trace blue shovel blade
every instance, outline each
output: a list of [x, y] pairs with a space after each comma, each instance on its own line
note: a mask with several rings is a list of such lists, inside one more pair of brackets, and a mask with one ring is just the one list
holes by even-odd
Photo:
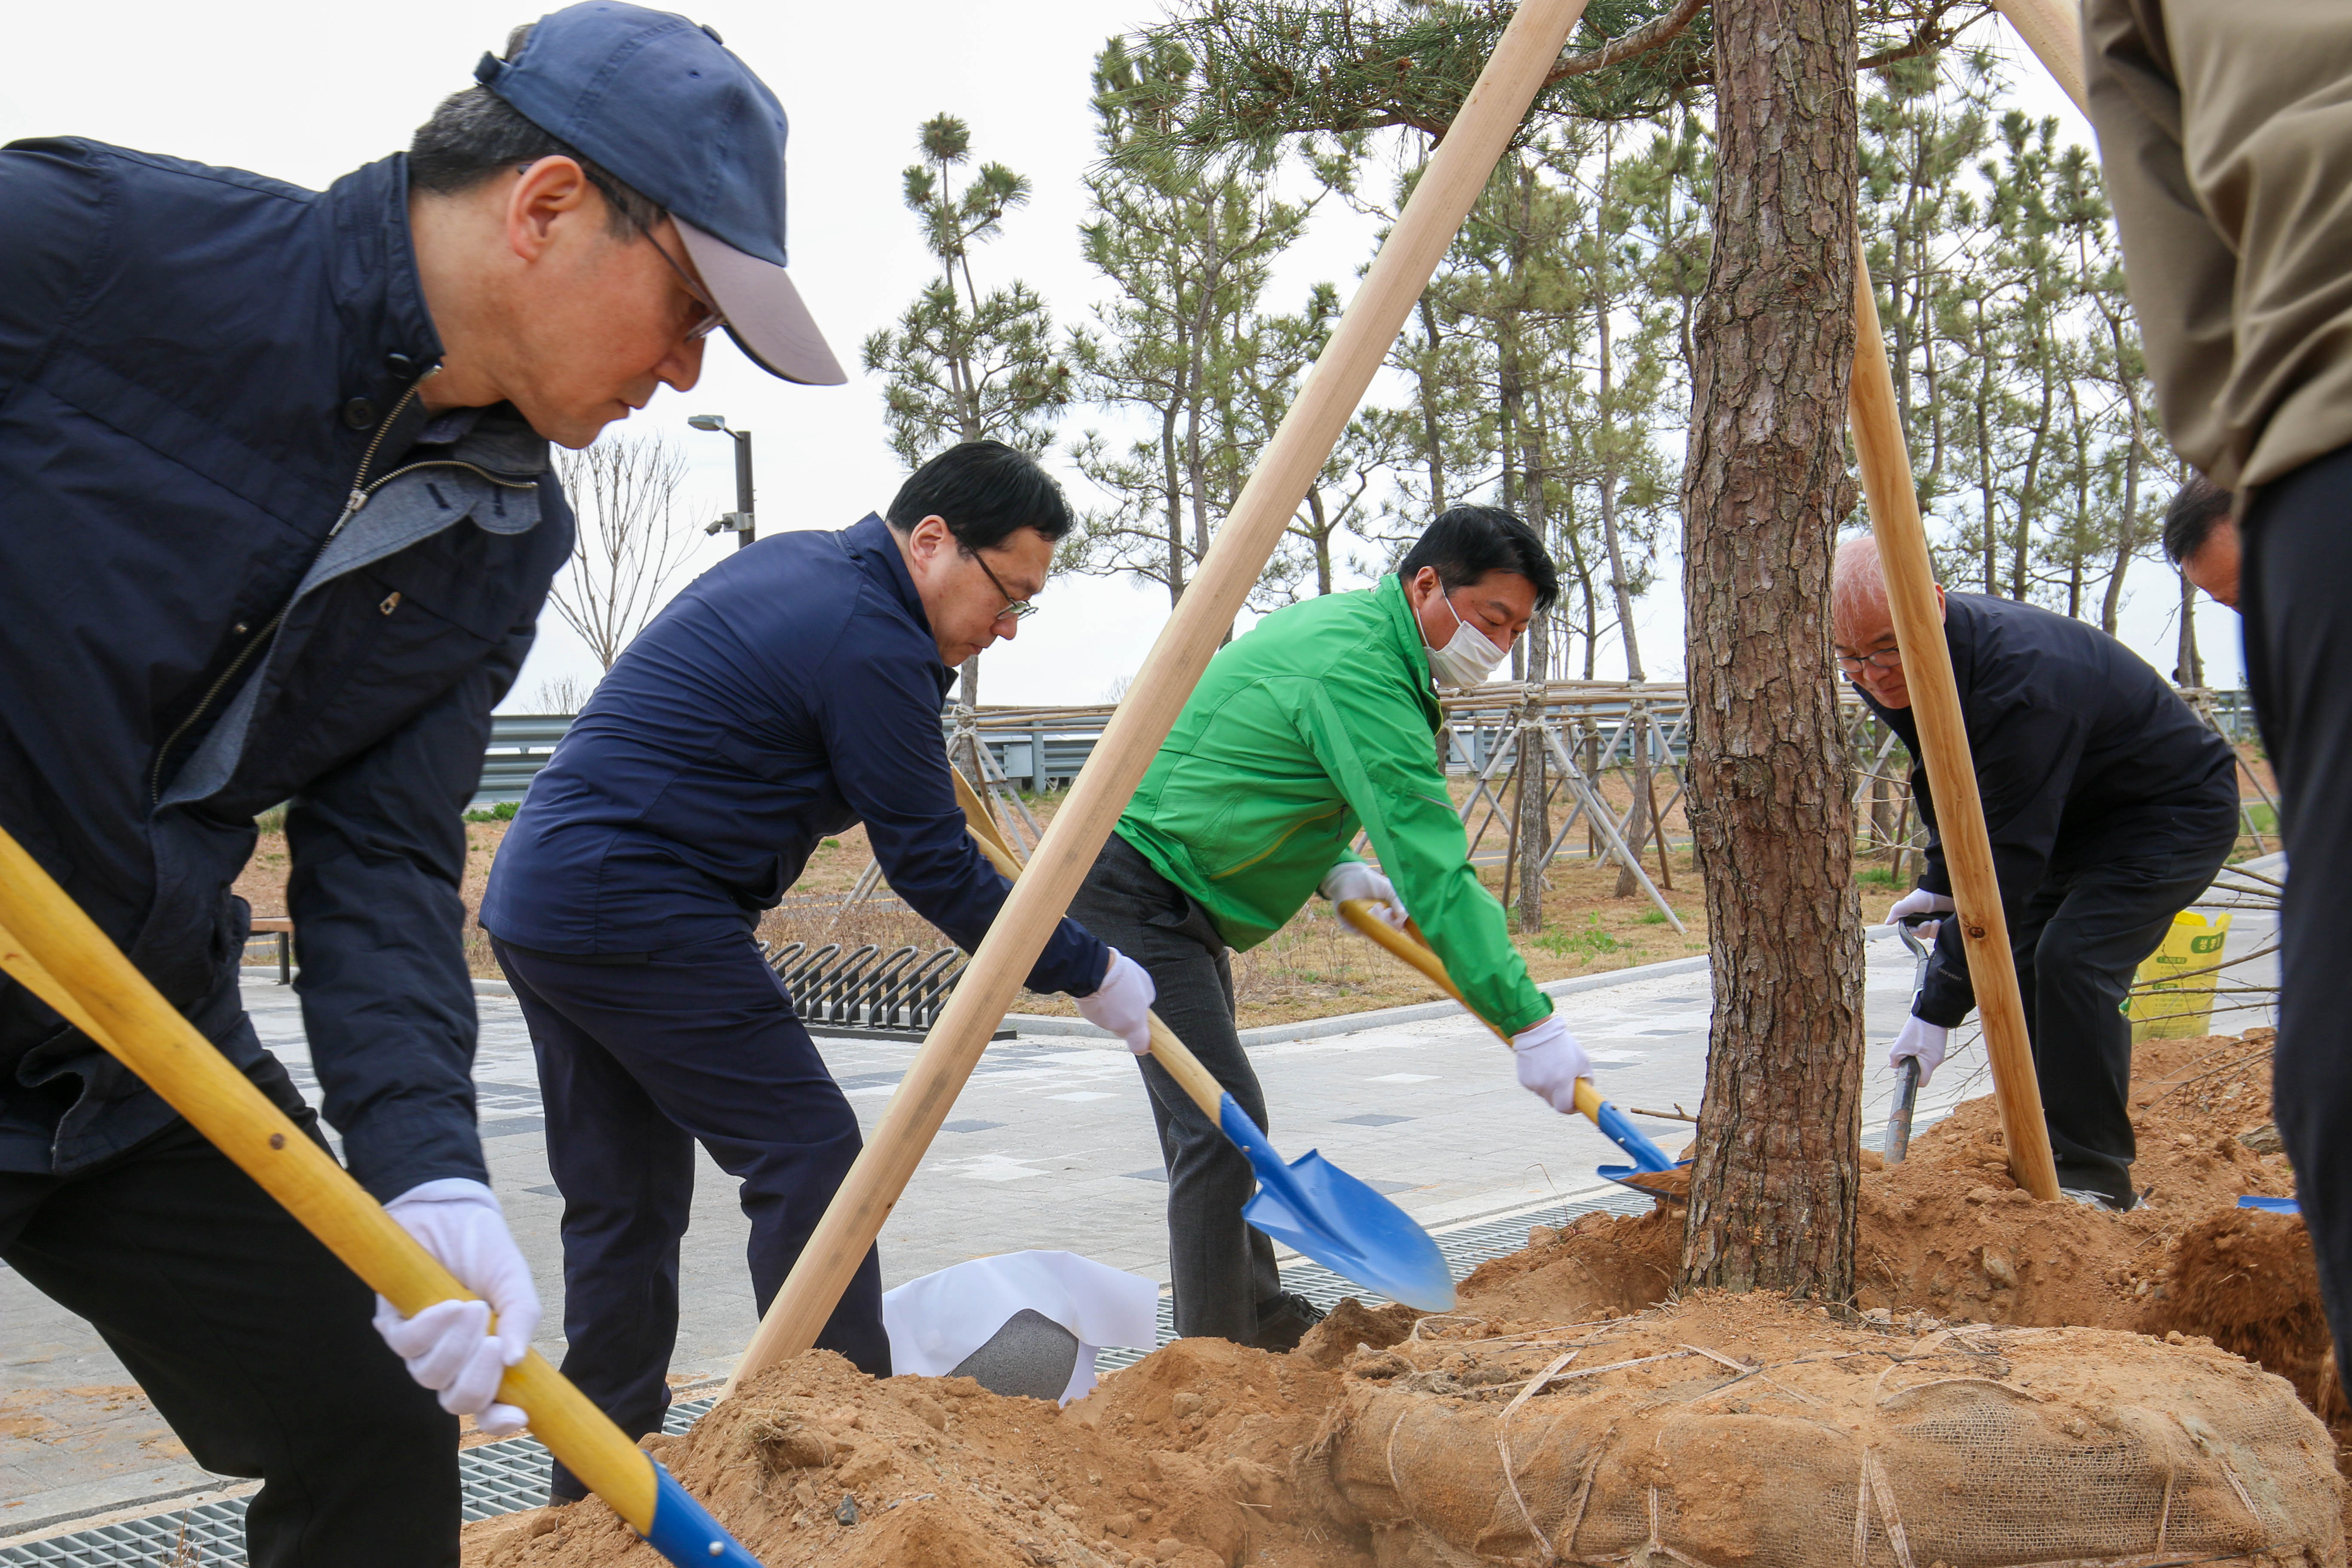
[[[1631, 1170], [1660, 1173], [1675, 1168], [1675, 1162], [1637, 1128], [1612, 1103], [1601, 1102], [1594, 1118], [1597, 1126], [1635, 1163]], [[1621, 1168], [1602, 1167], [1598, 1173], [1612, 1181], [1620, 1178], [1612, 1173]]]
[[1258, 1128], [1227, 1093], [1221, 1100], [1221, 1126], [1251, 1161], [1260, 1189], [1243, 1209], [1244, 1218], [1265, 1234], [1350, 1280], [1423, 1311], [1450, 1311], [1457, 1301], [1450, 1271], [1434, 1241], [1398, 1206], [1366, 1184], [1312, 1151], [1294, 1163], [1286, 1163]]
[[643, 1538], [672, 1563], [689, 1568], [712, 1565], [716, 1568], [762, 1568], [760, 1564], [659, 1462], [650, 1460], [656, 1479], [656, 1497], [651, 1526]]
[[2296, 1199], [2253, 1194], [2248, 1194], [2238, 1197], [2236, 1207], [2279, 1214], [2300, 1214], [2299, 1204]]

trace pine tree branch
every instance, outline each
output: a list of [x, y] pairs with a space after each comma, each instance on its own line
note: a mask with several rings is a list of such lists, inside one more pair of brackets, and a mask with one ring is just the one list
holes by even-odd
[[1591, 52], [1562, 58], [1545, 78], [1545, 86], [1606, 68], [1665, 45], [1685, 31], [1711, 0], [1682, 0], [1675, 9]]

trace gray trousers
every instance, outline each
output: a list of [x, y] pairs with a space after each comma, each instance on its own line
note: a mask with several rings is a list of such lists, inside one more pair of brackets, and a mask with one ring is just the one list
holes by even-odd
[[[1250, 1163], [1155, 1059], [1137, 1058], [1150, 1096], [1169, 1180], [1168, 1215], [1175, 1329], [1180, 1337], [1213, 1336], [1248, 1343], [1257, 1332], [1257, 1305], [1281, 1291], [1271, 1240], [1243, 1220], [1240, 1211], [1256, 1189]], [[1157, 988], [1156, 1012], [1261, 1128], [1268, 1126], [1263, 1093], [1238, 1037], [1233, 982], [1226, 946], [1202, 906], [1166, 879], [1116, 832], [1110, 835], [1067, 912], [1087, 929], [1147, 969]]]

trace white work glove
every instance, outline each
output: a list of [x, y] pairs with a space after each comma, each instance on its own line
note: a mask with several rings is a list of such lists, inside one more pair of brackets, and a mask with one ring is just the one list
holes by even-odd
[[1334, 864], [1319, 883], [1319, 894], [1335, 904], [1349, 899], [1370, 900], [1374, 913], [1393, 930], [1402, 931], [1410, 916], [1389, 879], [1360, 860], [1343, 860]]
[[1890, 1050], [1888, 1063], [1890, 1068], [1899, 1070], [1901, 1062], [1907, 1058], [1916, 1058], [1920, 1064], [1919, 1084], [1924, 1088], [1944, 1060], [1949, 1030], [1913, 1016], [1907, 1017]]
[[[1957, 908], [1954, 900], [1948, 896], [1932, 892], [1923, 888], [1915, 889], [1895, 901], [1890, 908], [1884, 923], [1895, 926], [1907, 915], [1932, 913], [1950, 913]], [[1941, 922], [1928, 922], [1915, 928], [1915, 934], [1924, 942], [1934, 942]]]
[[[469, 1179], [446, 1177], [413, 1187], [385, 1205], [386, 1212], [480, 1300], [446, 1300], [404, 1318], [379, 1294], [373, 1324], [418, 1384], [438, 1392], [441, 1407], [454, 1415], [472, 1415], [483, 1434], [503, 1437], [524, 1428], [526, 1413], [495, 1399], [504, 1371], [524, 1359], [540, 1320], [541, 1305], [527, 1265], [508, 1231], [498, 1200], [488, 1186]], [[495, 1311], [496, 1333], [488, 1331]]]
[[1555, 1014], [1511, 1038], [1518, 1083], [1562, 1114], [1576, 1111], [1575, 1082], [1591, 1075], [1591, 1068], [1584, 1049]]
[[1110, 959], [1099, 987], [1093, 993], [1074, 999], [1081, 1014], [1094, 1025], [1121, 1037], [1132, 1053], [1142, 1057], [1150, 1051], [1150, 1010], [1156, 996], [1156, 987], [1148, 971], [1115, 949], [1109, 949]]

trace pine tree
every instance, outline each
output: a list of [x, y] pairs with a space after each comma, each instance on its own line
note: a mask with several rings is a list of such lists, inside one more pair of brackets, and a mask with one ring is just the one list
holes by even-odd
[[[885, 376], [885, 408], [891, 448], [910, 470], [938, 450], [958, 442], [994, 438], [1035, 453], [1051, 445], [1056, 416], [1071, 398], [1072, 371], [1055, 352], [1050, 311], [1034, 291], [1017, 279], [982, 295], [974, 279], [971, 262], [973, 247], [1000, 236], [1003, 217], [1029, 199], [1029, 181], [998, 162], [982, 164], [959, 192], [953, 175], [970, 158], [970, 133], [965, 121], [943, 112], [920, 125], [918, 141], [922, 161], [902, 172], [904, 201], [920, 220], [926, 246], [940, 270], [902, 315], [897, 330], [877, 330], [863, 343], [864, 368]], [[961, 700], [978, 704], [977, 655], [962, 665]]]
[[1267, 190], [1277, 158], [1244, 151], [1223, 162], [1200, 165], [1167, 156], [1138, 134], [1187, 90], [1192, 67], [1181, 49], [1163, 43], [1139, 58], [1115, 38], [1097, 58], [1094, 104], [1103, 160], [1087, 177], [1092, 215], [1080, 232], [1084, 256], [1116, 289], [1097, 310], [1097, 329], [1074, 333], [1069, 350], [1090, 403], [1142, 414], [1157, 429], [1125, 446], [1090, 428], [1073, 450], [1080, 469], [1115, 498], [1112, 506], [1089, 513], [1061, 558], [1078, 569], [1156, 581], [1178, 600], [1248, 468], [1232, 455], [1248, 440], [1244, 364], [1265, 347], [1257, 310], [1276, 257], [1299, 235], [1315, 204], [1280, 200]]

